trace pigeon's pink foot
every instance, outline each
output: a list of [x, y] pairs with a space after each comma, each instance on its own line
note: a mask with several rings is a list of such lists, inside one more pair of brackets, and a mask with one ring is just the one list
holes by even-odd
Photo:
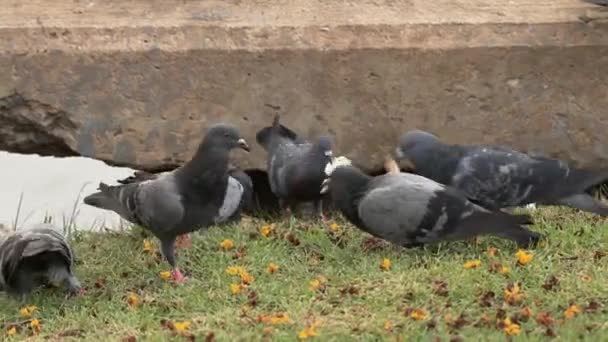
[[86, 295], [86, 289], [84, 287], [80, 288], [77, 292], [77, 296], [81, 297]]
[[175, 283], [184, 283], [186, 280], [186, 278], [177, 267], [172, 272], [172, 277]]
[[183, 234], [185, 235], [181, 235], [176, 238], [176, 247], [181, 248], [187, 248], [192, 246], [192, 243], [190, 234]]

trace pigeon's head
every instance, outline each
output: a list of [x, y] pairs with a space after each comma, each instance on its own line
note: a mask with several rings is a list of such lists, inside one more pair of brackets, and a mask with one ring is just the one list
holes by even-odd
[[333, 156], [331, 139], [327, 136], [322, 136], [320, 137], [319, 137], [316, 144], [317, 150], [325, 156], [330, 162]]
[[421, 153], [426, 153], [431, 152], [433, 148], [441, 143], [438, 137], [428, 132], [420, 130], [412, 130], [402, 135], [399, 140], [398, 146], [395, 150], [395, 155], [396, 159], [400, 164], [410, 168], [415, 168], [411, 160], [411, 159]]
[[292, 141], [295, 141], [299, 139], [298, 135], [293, 131], [280, 123], [280, 116], [277, 114], [274, 118], [271, 125], [263, 128], [256, 133], [256, 140], [259, 145], [267, 149], [271, 142], [272, 138], [278, 137]]
[[324, 170], [326, 177], [322, 183], [320, 194], [324, 194], [328, 192], [331, 180], [332, 175], [340, 169], [345, 168], [352, 165], [352, 161], [344, 156], [340, 156], [330, 161], [326, 166]]
[[225, 124], [218, 124], [211, 127], [208, 132], [204, 140], [204, 144], [209, 146], [229, 149], [240, 148], [248, 152], [250, 151], [250, 147], [246, 142], [241, 136], [237, 128], [231, 125]]

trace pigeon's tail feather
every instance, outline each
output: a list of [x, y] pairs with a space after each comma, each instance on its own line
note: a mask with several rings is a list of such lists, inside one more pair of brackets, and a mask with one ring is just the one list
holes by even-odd
[[128, 184], [140, 182], [148, 180], [156, 179], [158, 175], [144, 171], [137, 171], [132, 175], [123, 179], [118, 180], [116, 181], [120, 184]]
[[99, 191], [85, 197], [83, 200], [84, 203], [101, 209], [112, 210], [122, 207], [120, 200], [122, 196], [121, 195], [121, 189], [126, 185], [116, 186], [110, 186], [102, 182], [100, 182], [98, 189]]
[[594, 4], [602, 6], [608, 6], [608, 0], [582, 0], [585, 2]]
[[557, 193], [553, 194], [553, 198], [557, 199], [586, 192], [590, 188], [608, 182], [608, 170], [599, 170], [595, 171], [588, 170], [572, 169], [565, 180], [560, 184], [558, 184]]
[[533, 218], [528, 214], [521, 214], [515, 215], [499, 211], [493, 212], [480, 212], [473, 213], [462, 221], [448, 238], [455, 239], [467, 239], [479, 235], [493, 235], [512, 240], [520, 246], [526, 247], [537, 243], [542, 236], [525, 228], [525, 225], [533, 224]]
[[556, 202], [558, 204], [581, 210], [599, 215], [604, 217], [608, 217], [608, 206], [600, 201], [594, 198], [590, 195], [585, 193], [586, 194], [579, 194], [560, 199]]

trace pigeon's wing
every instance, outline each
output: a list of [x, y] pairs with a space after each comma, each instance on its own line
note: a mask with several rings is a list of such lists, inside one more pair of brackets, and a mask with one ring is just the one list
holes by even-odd
[[235, 178], [229, 175], [225, 194], [224, 199], [220, 208], [218, 214], [215, 219], [215, 223], [220, 223], [225, 221], [231, 217], [238, 209], [241, 202], [242, 197], [244, 193], [244, 186]]
[[8, 284], [11, 282], [14, 275], [21, 260], [21, 256], [29, 241], [22, 239], [22, 235], [19, 233], [14, 233], [5, 238], [0, 245], [0, 286], [4, 289], [8, 288]]
[[175, 180], [175, 173], [171, 172], [158, 177], [157, 179], [124, 185], [110, 186], [100, 182], [99, 191], [84, 198], [84, 202], [89, 205], [108, 210], [112, 210], [130, 222], [150, 229], [159, 233], [172, 230], [182, 219], [185, 212], [178, 186]]
[[135, 171], [133, 175], [116, 181], [120, 184], [128, 184], [140, 182], [148, 180], [156, 179], [159, 175], [153, 173], [149, 173], [145, 171]]
[[543, 195], [543, 190], [554, 185], [566, 176], [570, 170], [566, 164], [559, 161], [542, 158], [532, 158], [524, 154], [512, 150], [485, 147], [470, 150], [461, 160], [452, 178], [451, 185], [459, 189], [472, 201], [488, 208], [495, 209], [514, 206], [518, 206], [538, 201]]
[[30, 257], [45, 252], [57, 252], [61, 254], [70, 265], [73, 261], [73, 253], [64, 236], [54, 229], [40, 228], [25, 230], [22, 234], [22, 239], [30, 241], [29, 242], [22, 254], [23, 257]]
[[443, 187], [439, 184], [420, 176], [409, 174], [389, 174], [377, 177], [371, 181], [369, 190], [361, 199], [358, 205], [358, 213], [361, 221], [365, 226], [365, 230], [393, 242], [404, 245], [416, 242], [420, 233], [419, 226], [423, 223], [430, 202]]
[[286, 198], [289, 194], [289, 177], [292, 168], [296, 167], [302, 158], [310, 149], [312, 145], [307, 143], [305, 144], [288, 144], [278, 145], [270, 156], [268, 168], [269, 176], [269, 180], [272, 192], [276, 194], [279, 197]]
[[254, 188], [252, 180], [250, 176], [242, 170], [235, 169], [230, 171], [229, 170], [229, 175], [237, 180], [243, 187], [243, 195], [242, 195], [240, 207], [244, 209], [250, 209], [252, 204], [253, 198], [253, 188]]

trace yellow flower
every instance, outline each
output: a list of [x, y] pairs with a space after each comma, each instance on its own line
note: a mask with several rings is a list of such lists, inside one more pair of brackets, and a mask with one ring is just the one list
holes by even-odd
[[340, 226], [336, 223], [332, 223], [330, 226], [330, 230], [336, 233], [340, 232]]
[[40, 331], [40, 321], [38, 319], [34, 319], [30, 321], [30, 326], [32, 329], [33, 330], [37, 332]]
[[520, 249], [516, 252], [517, 262], [520, 265], [525, 265], [531, 262], [533, 258], [533, 256], [531, 253], [527, 253], [526, 251]]
[[243, 267], [239, 266], [231, 266], [227, 268], [226, 268], [225, 272], [230, 275], [241, 275], [245, 270]]
[[388, 320], [389, 321], [385, 321], [384, 326], [383, 324], [384, 329], [389, 331], [392, 330], [394, 325], [393, 325], [392, 321]]
[[391, 267], [391, 260], [387, 258], [384, 258], [380, 264], [380, 268], [385, 271], [390, 269]]
[[234, 283], [230, 285], [230, 287], [231, 293], [235, 295], [241, 293], [243, 286], [240, 284], [234, 284]]
[[317, 336], [318, 335], [316, 331], [316, 329], [318, 325], [319, 324], [315, 323], [305, 328], [298, 334], [298, 338], [302, 340]]
[[191, 323], [190, 321], [184, 321], [182, 322], [174, 322], [173, 325], [176, 332], [181, 334], [186, 332], [190, 327]]
[[161, 278], [161, 279], [166, 280], [167, 280], [171, 279], [171, 272], [169, 271], [161, 271], [159, 274]]
[[504, 327], [503, 329], [507, 335], [519, 335], [521, 331], [521, 329], [519, 325], [511, 322], [510, 318], [506, 318], [503, 322], [504, 323]]
[[324, 277], [320, 276], [314, 279], [309, 282], [309, 287], [311, 291], [315, 291], [323, 288], [326, 281], [326, 280]]
[[267, 237], [272, 234], [273, 230], [273, 226], [271, 225], [263, 225], [260, 229], [260, 234], [265, 237]]
[[136, 294], [130, 291], [127, 297], [127, 302], [130, 307], [135, 307], [139, 306], [141, 302], [139, 296]]
[[229, 239], [225, 239], [220, 243], [220, 247], [224, 250], [229, 250], [233, 248], [234, 246], [234, 245], [233, 241]]
[[479, 260], [471, 260], [473, 261], [468, 261], [465, 263], [464, 264], [464, 268], [468, 269], [473, 268], [475, 268], [481, 265], [481, 261]]
[[502, 266], [500, 272], [502, 274], [508, 274], [510, 271], [509, 267], [505, 266]]
[[261, 316], [260, 315], [259, 320], [264, 323], [268, 323], [274, 325], [283, 324], [287, 324], [292, 323], [291, 319], [289, 317], [286, 313], [278, 313], [278, 314], [270, 316]]
[[12, 327], [8, 329], [6, 333], [8, 336], [12, 336], [16, 334], [17, 334], [17, 330], [15, 326], [12, 326]]
[[571, 305], [568, 309], [565, 310], [564, 315], [567, 319], [569, 319], [573, 318], [576, 314], [580, 313], [580, 309], [575, 305]]
[[487, 254], [488, 256], [492, 256], [492, 257], [497, 255], [498, 251], [498, 249], [494, 247], [489, 247], [487, 250]]
[[151, 254], [155, 252], [154, 244], [149, 240], [148, 239], [144, 239], [143, 244], [143, 251], [147, 253]]
[[255, 278], [246, 271], [243, 271], [240, 275], [240, 276], [242, 283], [249, 285], [253, 283], [255, 279]]
[[278, 271], [279, 267], [278, 265], [273, 263], [269, 263], [267, 269], [267, 273], [272, 274]]
[[516, 283], [512, 285], [507, 287], [504, 291], [504, 298], [507, 303], [511, 304], [515, 304], [519, 303], [522, 299], [523, 297], [523, 293], [522, 293], [518, 283]]
[[410, 314], [410, 317], [415, 320], [424, 320], [427, 316], [427, 314], [424, 309], [422, 309], [416, 308], [418, 309], [414, 309]]
[[31, 316], [38, 308], [35, 306], [28, 306], [21, 308], [19, 312], [20, 316], [26, 318]]

